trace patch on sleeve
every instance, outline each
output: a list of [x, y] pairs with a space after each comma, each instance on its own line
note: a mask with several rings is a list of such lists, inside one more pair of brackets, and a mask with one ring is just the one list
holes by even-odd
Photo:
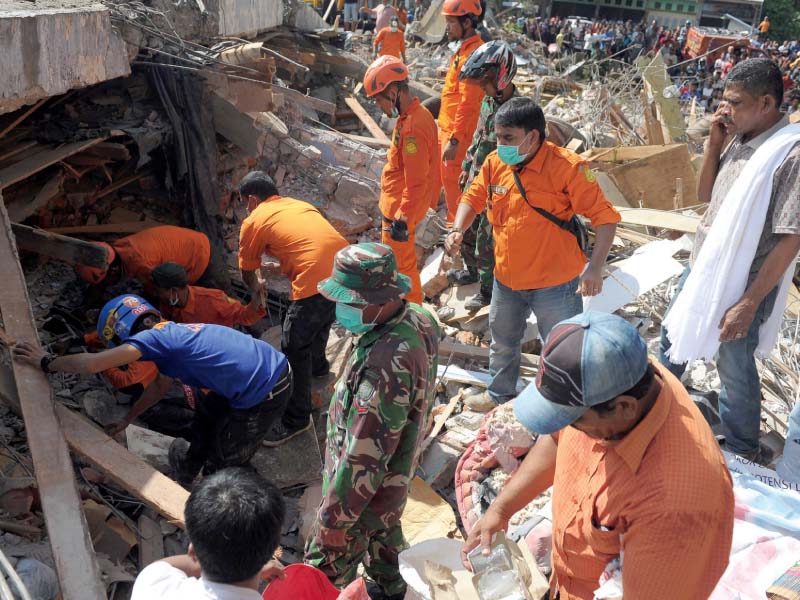
[[584, 176], [587, 182], [591, 184], [595, 183], [596, 181], [596, 177], [592, 170], [588, 167], [586, 167], [584, 171]]
[[377, 383], [369, 372], [365, 372], [363, 375], [355, 394], [355, 403], [358, 414], [366, 414], [369, 410], [377, 394]]
[[405, 143], [404, 148], [406, 153], [410, 155], [415, 155], [418, 151], [418, 147], [417, 142], [415, 137], [407, 137]]

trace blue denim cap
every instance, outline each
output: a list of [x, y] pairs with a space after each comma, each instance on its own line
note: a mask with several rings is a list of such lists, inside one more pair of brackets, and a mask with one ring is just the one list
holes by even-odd
[[542, 350], [536, 382], [528, 385], [514, 402], [515, 416], [526, 428], [537, 434], [549, 434], [560, 430], [575, 422], [593, 406], [601, 404], [621, 395], [638, 383], [645, 373], [648, 365], [647, 346], [635, 328], [622, 318], [615, 315], [590, 311], [561, 322], [552, 329]]

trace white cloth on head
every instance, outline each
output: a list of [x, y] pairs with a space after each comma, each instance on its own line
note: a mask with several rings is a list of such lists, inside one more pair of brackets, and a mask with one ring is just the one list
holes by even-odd
[[[681, 292], [675, 301], [663, 323], [672, 346], [667, 354], [672, 362], [678, 364], [697, 359], [713, 359], [719, 348], [720, 322], [728, 309], [740, 300], [746, 289], [749, 273], [767, 216], [773, 187], [773, 175], [796, 143], [800, 142], [800, 123], [781, 128], [754, 152], [726, 197], [710, 229]], [[785, 306], [794, 265], [793, 261], [779, 283], [779, 289], [772, 313], [760, 328], [757, 353], [762, 356], [768, 356], [775, 344]]]

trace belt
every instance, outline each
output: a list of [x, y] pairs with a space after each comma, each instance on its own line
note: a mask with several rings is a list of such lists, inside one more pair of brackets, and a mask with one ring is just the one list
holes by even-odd
[[291, 366], [287, 363], [284, 373], [267, 396], [266, 395], [265, 401], [271, 399], [287, 390], [292, 384], [292, 376]]

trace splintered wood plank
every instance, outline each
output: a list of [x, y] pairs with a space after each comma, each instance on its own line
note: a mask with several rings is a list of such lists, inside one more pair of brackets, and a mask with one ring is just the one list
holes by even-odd
[[131, 453], [84, 417], [59, 404], [56, 409], [67, 440], [72, 450], [89, 462], [117, 484], [121, 486], [178, 526], [184, 527], [184, 507], [190, 493], [174, 481], [163, 475], [147, 463]]
[[26, 178], [44, 169], [69, 157], [104, 141], [106, 138], [100, 137], [94, 139], [79, 141], [42, 151], [16, 163], [0, 170], [0, 189], [5, 188]]
[[375, 138], [379, 140], [389, 141], [388, 137], [374, 120], [361, 105], [355, 97], [349, 97], [344, 100], [347, 105], [355, 114], [362, 123]]
[[16, 240], [17, 247], [22, 250], [33, 252], [72, 264], [80, 264], [100, 268], [107, 265], [108, 250], [100, 245], [34, 228], [25, 225], [14, 223], [11, 227]]
[[626, 223], [636, 225], [656, 227], [688, 233], [695, 233], [698, 225], [701, 219], [697, 216], [687, 215], [671, 212], [649, 209], [645, 209], [616, 207], [621, 216], [622, 223]]
[[[73, 466], [64, 436], [54, 409], [52, 390], [46, 375], [37, 367], [14, 360], [3, 370], [12, 372], [14, 384], [4, 387], [10, 391], [9, 404], [17, 412], [21, 414], [26, 424], [27, 442], [30, 449], [49, 538], [64, 600], [100, 600], [106, 597], [92, 543], [74, 476]], [[0, 312], [7, 337], [17, 341], [24, 340], [39, 346], [38, 335], [30, 307], [24, 275], [20, 265], [8, 215], [0, 201], [0, 280], [4, 283], [0, 288]], [[11, 379], [5, 371], [2, 378]]]

